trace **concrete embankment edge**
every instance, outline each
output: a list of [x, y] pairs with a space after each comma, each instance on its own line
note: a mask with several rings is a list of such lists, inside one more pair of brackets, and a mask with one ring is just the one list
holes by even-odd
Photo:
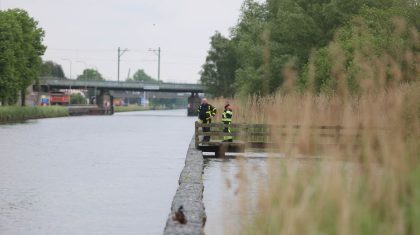
[[[171, 207], [171, 212], [168, 217], [164, 231], [164, 235], [196, 234], [199, 235], [204, 234], [204, 227], [206, 219], [205, 209], [203, 201], [203, 194], [204, 188], [203, 179], [204, 161], [202, 152], [195, 148], [195, 142], [193, 138], [189, 146], [187, 154], [184, 168], [181, 173], [179, 180], [179, 186], [173, 200]], [[187, 221], [186, 224], [182, 224], [174, 220], [175, 212], [182, 206], [184, 209], [184, 214]]]

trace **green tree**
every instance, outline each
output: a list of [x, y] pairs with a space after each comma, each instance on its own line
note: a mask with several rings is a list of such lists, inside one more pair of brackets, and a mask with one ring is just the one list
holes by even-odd
[[32, 83], [38, 79], [39, 72], [42, 62], [41, 56], [45, 53], [46, 47], [42, 43], [43, 38], [45, 35], [44, 29], [38, 28], [38, 22], [31, 18], [26, 11], [18, 9], [13, 10], [9, 10], [10, 14], [17, 19], [20, 24], [20, 28], [22, 35], [21, 39], [23, 43], [18, 51], [18, 62], [16, 66], [18, 67], [18, 76], [20, 81], [19, 86], [21, 98], [21, 103], [23, 107], [25, 104], [26, 90]]
[[[415, 4], [411, 1], [403, 1], [397, 0], [390, 3], [377, 4], [372, 7], [365, 6], [343, 26], [337, 31], [335, 39], [327, 46], [316, 51], [312, 63], [314, 67], [314, 88], [316, 92], [335, 92], [337, 89], [337, 80], [339, 76], [333, 70], [340, 69], [339, 73], [345, 76], [345, 83], [349, 91], [353, 93], [359, 92], [362, 84], [370, 84], [369, 86], [381, 87], [394, 84], [404, 77], [404, 82], [414, 81], [419, 78], [416, 70], [415, 61], [406, 55], [412, 54], [414, 59], [420, 57], [420, 49], [418, 46], [418, 39], [414, 38], [420, 27], [420, 5]], [[306, 83], [308, 79], [308, 65], [301, 79], [302, 83]], [[377, 79], [383, 75], [376, 72], [382, 70], [387, 78], [384, 82]], [[400, 68], [403, 74], [394, 74], [395, 68]], [[340, 56], [342, 59], [337, 60]]]
[[206, 63], [202, 66], [201, 77], [201, 82], [208, 88], [208, 92], [216, 96], [233, 97], [234, 93], [234, 82], [235, 72], [237, 67], [236, 62], [235, 50], [231, 41], [223, 36], [217, 31], [211, 38], [211, 48], [206, 59]]
[[97, 70], [93, 69], [85, 69], [82, 74], [77, 77], [77, 80], [81, 80], [86, 81], [86, 80], [91, 81], [105, 81], [105, 80], [101, 74]]
[[76, 94], [72, 94], [70, 98], [71, 100], [71, 104], [86, 104], [87, 102], [86, 103], [86, 98], [82, 95], [78, 93]]
[[54, 61], [46, 61], [42, 63], [40, 75], [42, 77], [57, 78], [64, 79], [65, 77], [65, 75], [63, 69], [61, 65], [53, 62]]
[[266, 30], [268, 13], [266, 4], [262, 4], [252, 0], [245, 0], [241, 8], [241, 12], [238, 24], [232, 28], [231, 37], [235, 48], [235, 52], [237, 59], [237, 68], [235, 72], [234, 84], [235, 92], [242, 95], [255, 94], [265, 94], [268, 90], [269, 84], [267, 80], [268, 73], [267, 66], [261, 66], [270, 60], [270, 53], [267, 46], [268, 38], [269, 34]]
[[2, 105], [9, 104], [15, 104], [17, 101], [17, 93], [19, 88], [18, 85], [19, 83], [17, 75], [16, 62], [16, 58], [15, 54], [17, 50], [17, 43], [15, 39], [20, 36], [18, 28], [19, 28], [19, 24], [14, 17], [10, 17], [10, 14], [6, 14], [4, 11], [0, 11], [0, 100]]
[[[354, 47], [348, 46], [358, 40], [362, 44], [366, 42], [372, 45], [376, 52], [387, 48], [396, 51], [404, 45], [410, 30], [405, 31], [406, 36], [394, 37], [389, 33], [394, 31], [394, 21], [396, 16], [402, 18], [408, 23], [408, 27], [413, 27], [418, 31], [420, 23], [419, 3], [415, 0], [268, 0], [264, 2], [252, 0], [245, 0], [241, 8], [241, 12], [237, 25], [233, 27], [229, 38], [213, 36], [211, 42], [211, 50], [209, 50], [206, 62], [203, 66], [201, 80], [209, 88], [209, 92], [217, 96], [225, 95], [226, 85], [223, 81], [228, 81], [229, 86], [233, 82], [233, 91], [237, 94], [244, 95], [255, 94], [264, 95], [277, 92], [282, 85], [286, 75], [283, 71], [291, 66], [298, 71], [298, 81], [299, 87], [303, 88], [309, 84], [308, 78], [309, 60], [313, 54], [312, 63], [316, 64], [318, 68], [315, 75], [314, 88], [318, 91], [332, 89], [336, 86], [336, 82], [330, 80], [331, 65], [337, 61], [327, 48], [334, 40], [340, 44], [346, 54], [349, 67], [349, 84], [356, 90], [357, 82], [353, 79], [357, 70], [352, 59]], [[355, 28], [361, 21], [369, 29], [363, 38], [357, 37], [357, 33], [360, 28]], [[234, 69], [232, 81], [224, 78], [227, 71], [230, 75]], [[231, 62], [230, 66], [225, 65], [227, 60]]]
[[0, 11], [0, 78], [1, 101], [4, 103], [13, 104], [17, 102], [18, 92], [21, 96], [21, 104], [25, 105], [26, 88], [37, 80], [40, 68], [42, 62], [41, 57], [44, 53], [46, 48], [42, 43], [45, 34], [42, 28], [38, 28], [38, 22], [31, 18], [26, 11], [19, 9], [11, 9], [13, 10]]
[[143, 69], [139, 69], [134, 73], [133, 78], [127, 79], [127, 82], [147, 82], [154, 83], [158, 81], [147, 74], [145, 72]]

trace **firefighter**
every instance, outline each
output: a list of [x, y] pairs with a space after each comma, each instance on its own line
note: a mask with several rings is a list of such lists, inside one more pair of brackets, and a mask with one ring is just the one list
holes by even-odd
[[[222, 115], [222, 120], [223, 124], [231, 125], [232, 121], [233, 112], [229, 103], [228, 102], [225, 106], [224, 111]], [[224, 136], [224, 138], [223, 142], [233, 142], [233, 136]], [[231, 131], [230, 127], [225, 127], [223, 131], [225, 133], [231, 133]]]
[[[216, 108], [208, 103], [206, 98], [204, 98], [203, 97], [202, 102], [198, 110], [198, 117], [200, 121], [204, 124], [210, 124], [211, 122], [211, 118], [215, 116], [217, 112]], [[207, 142], [210, 141], [210, 136], [204, 136], [203, 141], [203, 142]], [[210, 127], [203, 127], [203, 132], [208, 132], [210, 131]]]

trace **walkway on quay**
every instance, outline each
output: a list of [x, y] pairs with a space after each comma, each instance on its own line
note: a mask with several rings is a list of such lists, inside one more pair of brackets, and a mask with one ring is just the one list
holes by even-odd
[[[171, 208], [171, 213], [169, 214], [164, 232], [164, 235], [195, 234], [204, 234], [204, 227], [206, 220], [205, 208], [203, 201], [203, 196], [204, 186], [202, 177], [204, 166], [204, 161], [202, 152], [195, 147], [195, 139], [193, 138], [189, 146], [187, 154], [184, 168], [181, 173], [179, 180], [179, 186], [172, 203]], [[181, 216], [185, 216], [186, 220], [181, 222], [176, 219]]]

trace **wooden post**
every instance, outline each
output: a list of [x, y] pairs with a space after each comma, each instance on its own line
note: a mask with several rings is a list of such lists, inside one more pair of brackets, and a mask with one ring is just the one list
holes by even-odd
[[251, 139], [250, 134], [249, 128], [251, 128], [247, 125], [245, 126], [244, 126], [242, 130], [243, 132], [242, 131], [242, 136], [243, 140], [245, 143], [246, 144], [250, 141], [252, 141], [252, 137]]
[[220, 145], [216, 150], [215, 155], [216, 158], [225, 158], [226, 156], [227, 145], [223, 145], [224, 144]]
[[216, 151], [215, 153], [215, 157], [218, 158], [224, 158], [224, 154], [222, 149], [221, 146], [219, 146]]
[[197, 120], [195, 123], [195, 146], [197, 150], [199, 146], [199, 138], [198, 134], [199, 126], [198, 126], [199, 124]]

